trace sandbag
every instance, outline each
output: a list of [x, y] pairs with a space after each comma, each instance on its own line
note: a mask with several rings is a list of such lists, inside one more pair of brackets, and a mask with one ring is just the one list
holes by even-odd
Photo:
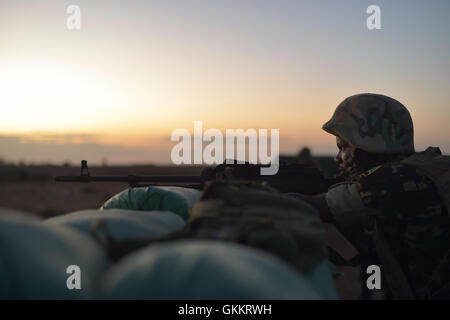
[[211, 240], [185, 240], [168, 243], [153, 244], [130, 255], [110, 269], [103, 280], [103, 296], [108, 299], [225, 299], [336, 299], [337, 295], [330, 269], [325, 260], [317, 265], [314, 270], [307, 274], [298, 273], [294, 268], [280, 259], [263, 251], [243, 246], [237, 244]]
[[[77, 232], [63, 226], [51, 226], [44, 223], [39, 219], [18, 213], [13, 215], [10, 213], [0, 214], [0, 299], [90, 299], [99, 297], [98, 286], [98, 281], [109, 266], [109, 262], [100, 246], [94, 241]], [[72, 265], [77, 265], [81, 271], [81, 289], [68, 290], [67, 281], [73, 272], [67, 274], [67, 268]]]
[[44, 220], [38, 215], [23, 211], [14, 209], [0, 207], [0, 219], [12, 219], [16, 221], [35, 221]]
[[180, 230], [184, 225], [184, 220], [172, 212], [164, 211], [142, 211], [115, 209], [104, 210], [106, 211], [94, 210], [84, 210], [50, 218], [44, 222], [48, 225], [59, 225], [72, 228], [89, 236], [96, 236], [96, 226], [103, 226], [110, 240], [116, 241], [125, 241], [130, 239], [160, 237], [172, 232]]
[[296, 267], [301, 272], [307, 272], [326, 257], [325, 234], [325, 228], [316, 211], [304, 201], [287, 196], [267, 186], [252, 182], [240, 181], [212, 181], [206, 188], [200, 201], [191, 209], [191, 214], [184, 231], [185, 234], [192, 238], [203, 239], [217, 239], [234, 242], [264, 250], [277, 256]]
[[148, 211], [158, 210], [161, 211], [170, 211], [187, 220], [189, 216], [189, 210], [194, 204], [198, 202], [201, 196], [201, 192], [195, 189], [187, 188], [166, 186], [168, 187], [146, 187], [130, 188], [123, 191], [108, 200], [101, 206], [100, 210], [117, 208], [120, 209], [124, 209]]

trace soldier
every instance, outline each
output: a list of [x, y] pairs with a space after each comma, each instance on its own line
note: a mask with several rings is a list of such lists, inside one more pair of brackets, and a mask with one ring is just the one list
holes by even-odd
[[359, 94], [347, 98], [338, 106], [330, 120], [322, 126], [325, 131], [335, 136], [339, 151], [335, 159], [339, 166], [344, 181], [330, 187], [327, 193], [315, 196], [295, 195], [316, 207], [324, 221], [332, 223], [355, 245], [366, 263], [380, 265], [382, 276], [385, 283], [384, 287], [387, 298], [401, 299], [450, 298], [450, 265], [449, 260], [450, 246], [450, 227], [448, 207], [450, 196], [450, 158], [442, 156], [439, 148], [428, 148], [425, 152], [414, 153], [413, 124], [408, 110], [399, 102], [387, 96], [375, 94]]
[[311, 153], [310, 149], [308, 147], [304, 147], [298, 152], [297, 159], [298, 164], [300, 164], [307, 167], [313, 167], [315, 164], [313, 159]]

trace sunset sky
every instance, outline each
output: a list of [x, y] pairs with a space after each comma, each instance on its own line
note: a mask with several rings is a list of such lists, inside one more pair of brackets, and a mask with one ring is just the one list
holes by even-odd
[[[400, 101], [410, 110], [415, 126], [416, 149], [420, 150], [430, 145], [439, 146], [443, 152], [450, 153], [450, 0], [419, 1], [407, 0], [374, 1], [228, 0], [94, 1], [90, 0], [52, 1], [0, 0], [0, 158], [6, 161], [33, 163], [88, 160], [97, 164], [106, 159], [110, 163], [170, 163], [170, 149], [176, 144], [170, 141], [172, 130], [185, 128], [192, 132], [194, 120], [202, 120], [204, 129], [249, 128], [280, 129], [280, 152], [295, 153], [303, 146], [310, 146], [314, 154], [329, 155], [336, 153], [335, 139], [320, 128], [330, 118], [336, 106], [346, 97], [357, 93], [370, 92], [386, 94]], [[73, 3], [81, 8], [81, 30], [68, 31], [66, 8]], [[376, 3], [381, 9], [381, 30], [368, 30], [366, 7]]]

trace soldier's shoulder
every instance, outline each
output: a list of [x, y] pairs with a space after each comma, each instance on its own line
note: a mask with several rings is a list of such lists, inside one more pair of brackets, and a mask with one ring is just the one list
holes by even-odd
[[388, 162], [375, 166], [360, 174], [357, 178], [357, 180], [383, 180], [387, 178], [399, 178], [403, 179], [421, 176], [422, 174], [416, 170], [416, 168], [408, 164], [398, 161], [396, 162]]
[[422, 173], [417, 168], [399, 161], [400, 162], [391, 162], [382, 164], [374, 167], [359, 175], [356, 180], [357, 187], [359, 191], [379, 191], [385, 193], [389, 193], [403, 191], [413, 191], [422, 190], [428, 187], [432, 182]]

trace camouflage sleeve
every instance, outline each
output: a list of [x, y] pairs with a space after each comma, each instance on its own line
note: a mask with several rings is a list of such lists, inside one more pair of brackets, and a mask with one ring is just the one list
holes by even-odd
[[[426, 211], [429, 205], [435, 206], [441, 203], [434, 188], [432, 182], [415, 168], [402, 163], [389, 163], [373, 168], [362, 174], [352, 183], [339, 184], [330, 188], [326, 198], [331, 211], [340, 218], [345, 223], [351, 222], [356, 223], [360, 222], [361, 215], [375, 215], [379, 218], [392, 221], [400, 219], [409, 219]], [[343, 219], [344, 214], [347, 218]]]
[[345, 228], [354, 225], [364, 223], [372, 212], [373, 210], [365, 206], [361, 198], [357, 188], [356, 183], [349, 182], [345, 182], [331, 186], [326, 195], [326, 200], [329, 208], [338, 226]]
[[440, 204], [440, 201], [433, 186], [431, 181], [422, 174], [415, 168], [402, 163], [388, 163], [373, 168], [362, 174], [353, 182], [348, 182], [337, 184], [331, 187], [327, 194], [327, 202], [330, 209], [338, 224], [344, 227], [362, 222], [370, 216], [373, 215], [383, 219], [392, 221], [400, 219], [409, 219], [426, 211], [428, 206], [432, 205], [435, 206]]

